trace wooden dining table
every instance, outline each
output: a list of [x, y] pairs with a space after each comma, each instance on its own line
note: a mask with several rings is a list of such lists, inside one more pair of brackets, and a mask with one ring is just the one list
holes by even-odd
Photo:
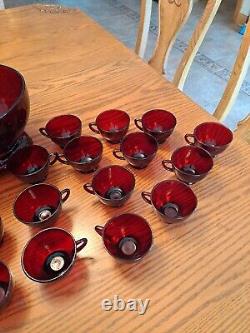
[[[71, 270], [66, 276], [51, 283], [41, 284], [32, 281], [24, 275], [21, 265], [21, 254], [26, 242], [41, 229], [22, 224], [13, 216], [13, 201], [26, 186], [7, 172], [0, 173], [0, 215], [4, 224], [5, 234], [0, 249], [0, 258], [11, 270], [15, 283], [10, 303], [0, 313], [0, 332], [36, 333], [57, 332], [105, 332], [162, 332], [166, 333], [187, 332], [217, 333], [221, 332], [244, 333], [249, 332], [250, 322], [250, 280], [249, 247], [250, 243], [249, 176], [250, 155], [249, 148], [235, 133], [233, 142], [226, 151], [214, 159], [214, 167], [206, 178], [192, 187], [198, 199], [198, 206], [193, 215], [183, 222], [168, 224], [159, 219], [153, 209], [142, 200], [141, 191], [150, 191], [156, 183], [168, 179], [175, 179], [174, 175], [163, 169], [161, 161], [169, 158], [175, 149], [185, 144], [184, 135], [192, 132], [195, 126], [202, 122], [217, 121], [171, 83], [157, 73], [146, 63], [80, 10], [55, 6], [34, 5], [0, 11], [0, 62], [16, 69], [22, 73], [27, 83], [31, 105], [31, 110], [26, 130], [36, 144], [46, 147], [50, 152], [61, 151], [55, 144], [40, 134], [38, 129], [54, 116], [62, 114], [75, 114], [83, 121], [83, 135], [94, 135], [87, 126], [102, 111], [114, 108], [126, 111], [131, 116], [130, 132], [136, 131], [133, 121], [147, 110], [155, 108], [167, 109], [177, 117], [176, 129], [166, 142], [159, 147], [156, 157], [146, 169], [137, 170], [114, 158], [112, 151], [120, 145], [110, 145], [102, 139], [104, 152], [100, 167], [117, 164], [128, 167], [136, 176], [136, 187], [129, 201], [121, 208], [112, 208], [104, 205], [83, 190], [83, 184], [92, 180], [92, 174], [81, 174], [69, 166], [58, 163], [51, 167], [46, 182], [54, 185], [61, 189], [70, 188], [71, 194], [54, 226], [66, 229], [77, 239], [85, 237], [89, 240], [86, 248], [80, 252]], [[139, 214], [147, 220], [153, 231], [154, 241], [151, 251], [139, 261], [127, 262], [114, 259], [105, 249], [101, 238], [94, 230], [95, 225], [103, 225], [111, 218], [125, 212]], [[135, 299], [150, 300], [147, 310], [143, 316], [136, 311], [103, 310], [101, 304], [104, 299], [114, 300], [115, 295], [124, 300]]]

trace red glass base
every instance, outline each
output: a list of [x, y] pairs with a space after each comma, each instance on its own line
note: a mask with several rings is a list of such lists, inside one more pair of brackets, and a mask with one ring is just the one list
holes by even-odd
[[7, 162], [11, 155], [19, 149], [32, 144], [33, 142], [31, 138], [24, 132], [18, 139], [15, 144], [11, 147], [10, 148], [7, 154], [6, 154], [0, 158], [0, 171], [5, 169], [6, 167]]

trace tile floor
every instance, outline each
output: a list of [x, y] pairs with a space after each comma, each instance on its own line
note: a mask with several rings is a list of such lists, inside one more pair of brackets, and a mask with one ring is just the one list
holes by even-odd
[[[237, 32], [237, 28], [232, 22], [232, 17], [235, 4], [235, 0], [224, 0], [208, 33], [198, 53], [192, 66], [183, 91], [207, 111], [213, 113], [223, 93], [238, 50], [241, 42], [242, 36]], [[130, 48], [134, 48], [136, 37], [137, 27], [139, 20], [140, 0], [41, 0], [3, 0], [6, 8], [28, 4], [37, 2], [62, 4], [69, 7], [78, 7], [84, 11], [102, 25]], [[185, 26], [179, 34], [166, 67], [166, 76], [171, 80], [196, 23], [201, 15], [205, 5], [206, 1], [202, 0], [195, 4], [191, 15]], [[237, 100], [231, 112], [225, 121], [226, 125], [234, 129], [238, 121], [245, 117], [250, 111], [250, 70], [249, 70]], [[154, 2], [148, 44], [145, 57], [147, 60], [152, 53], [155, 45], [158, 28], [157, 4]]]

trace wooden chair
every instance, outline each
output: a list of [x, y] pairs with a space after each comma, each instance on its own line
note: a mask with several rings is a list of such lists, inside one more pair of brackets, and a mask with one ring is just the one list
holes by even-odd
[[[246, 32], [243, 38], [239, 52], [234, 66], [228, 83], [223, 95], [223, 96], [214, 113], [214, 115], [218, 120], [223, 121], [226, 117], [230, 111], [237, 97], [246, 74], [249, 67], [250, 61], [250, 20], [247, 26]], [[250, 106], [249, 109], [250, 112]]]
[[[193, 5], [193, 0], [159, 0], [159, 31], [157, 43], [154, 54], [148, 63], [160, 73], [164, 73], [164, 64], [168, 57], [178, 33], [187, 20], [191, 12]], [[217, 12], [222, 0], [207, 0], [207, 3], [204, 12], [195, 29], [175, 75], [173, 82], [180, 89], [182, 89], [192, 63], [197, 52]], [[137, 37], [137, 41], [135, 51], [142, 57], [144, 54], [150, 23], [149, 17], [151, 13], [152, 0], [141, 0], [141, 17]]]

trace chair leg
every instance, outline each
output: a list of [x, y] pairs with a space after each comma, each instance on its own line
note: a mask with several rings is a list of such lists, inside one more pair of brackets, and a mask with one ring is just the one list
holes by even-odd
[[141, 9], [139, 26], [137, 35], [137, 39], [135, 49], [135, 51], [142, 59], [145, 53], [147, 43], [149, 30], [151, 17], [152, 4], [152, 0], [141, 0]]
[[249, 144], [250, 144], [250, 113], [246, 118], [239, 122], [238, 125], [236, 132], [241, 138]]
[[241, 86], [243, 82], [250, 64], [250, 21], [247, 25], [247, 29], [242, 41], [240, 49], [233, 69], [228, 83], [226, 89], [220, 102], [214, 114], [214, 115], [218, 120], [223, 121], [229, 113], [238, 95]]
[[0, 10], [5, 9], [5, 6], [3, 0], [0, 0]]

